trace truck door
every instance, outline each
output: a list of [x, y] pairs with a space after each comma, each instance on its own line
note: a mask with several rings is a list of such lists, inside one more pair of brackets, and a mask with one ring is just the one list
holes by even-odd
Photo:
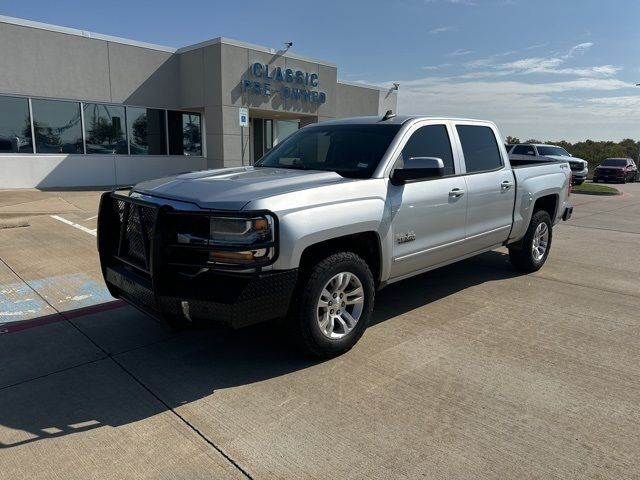
[[458, 146], [463, 160], [468, 200], [465, 247], [466, 253], [472, 253], [505, 242], [512, 226], [516, 187], [513, 173], [497, 142], [497, 131], [490, 126], [479, 124], [455, 124], [459, 142]]
[[409, 182], [402, 185], [389, 184], [389, 198], [392, 218], [393, 250], [393, 262], [391, 267], [390, 278], [396, 279], [422, 269], [428, 268], [456, 257], [463, 247], [467, 206], [466, 186], [464, 176], [460, 175], [460, 165], [452, 150], [451, 139], [453, 135], [452, 127], [444, 123], [430, 122], [420, 122], [411, 134], [394, 166], [399, 166], [413, 157], [434, 157], [442, 159], [445, 167], [445, 176], [431, 179]]

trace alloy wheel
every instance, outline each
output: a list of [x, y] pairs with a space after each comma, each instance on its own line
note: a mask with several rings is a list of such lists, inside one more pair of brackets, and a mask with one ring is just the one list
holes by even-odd
[[333, 276], [325, 285], [321, 291], [317, 304], [317, 321], [321, 332], [327, 337], [333, 339], [341, 338], [350, 333], [356, 325], [362, 314], [364, 307], [364, 290], [361, 281], [355, 274], [348, 272], [342, 272]]

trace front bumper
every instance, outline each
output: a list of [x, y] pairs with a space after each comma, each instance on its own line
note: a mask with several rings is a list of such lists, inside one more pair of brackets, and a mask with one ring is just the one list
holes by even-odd
[[623, 171], [617, 172], [619, 171], [613, 172], [602, 172], [595, 170], [593, 176], [593, 180], [596, 181], [602, 180], [607, 181], [623, 181], [626, 177], [626, 173]]
[[588, 173], [588, 169], [583, 169], [585, 170], [571, 170], [572, 177], [572, 181], [584, 181], [587, 179]]
[[286, 315], [297, 279], [297, 270], [275, 271], [262, 271], [258, 269], [238, 271], [223, 271], [201, 265], [189, 265], [181, 255], [180, 263], [172, 262], [171, 253], [175, 246], [168, 245], [166, 221], [164, 207], [113, 193], [104, 193], [101, 201], [98, 222], [98, 247], [104, 280], [111, 294], [126, 301], [151, 316], [174, 322], [213, 322], [222, 323], [238, 328]]

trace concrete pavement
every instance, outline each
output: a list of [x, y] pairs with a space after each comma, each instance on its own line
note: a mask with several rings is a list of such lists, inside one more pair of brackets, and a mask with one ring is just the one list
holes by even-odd
[[[94, 236], [43, 215], [27, 217], [31, 227], [0, 230], [1, 282], [27, 283], [53, 313], [44, 324], [0, 335], [0, 478], [448, 478], [638, 478], [640, 474], [640, 352], [639, 278], [640, 184], [620, 186], [628, 194], [616, 197], [571, 196], [576, 208], [573, 219], [555, 229], [551, 255], [545, 267], [534, 275], [520, 275], [511, 268], [503, 249], [393, 285], [379, 293], [374, 323], [351, 353], [326, 362], [311, 361], [289, 347], [277, 327], [267, 324], [235, 332], [219, 328], [176, 333], [129, 307], [97, 301], [99, 306], [87, 314], [72, 310], [76, 303], [61, 297], [73, 294], [57, 283], [37, 285], [35, 279], [82, 274], [99, 284]], [[79, 209], [60, 214], [91, 229], [92, 200], [88, 194]]]

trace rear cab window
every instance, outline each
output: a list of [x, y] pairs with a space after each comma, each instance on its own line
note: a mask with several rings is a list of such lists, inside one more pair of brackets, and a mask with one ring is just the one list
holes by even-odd
[[535, 151], [532, 145], [518, 145], [513, 149], [512, 154], [526, 155], [535, 156]]
[[481, 125], [456, 125], [456, 129], [460, 140], [467, 174], [484, 172], [497, 170], [503, 167], [503, 161], [493, 129], [487, 126]]

